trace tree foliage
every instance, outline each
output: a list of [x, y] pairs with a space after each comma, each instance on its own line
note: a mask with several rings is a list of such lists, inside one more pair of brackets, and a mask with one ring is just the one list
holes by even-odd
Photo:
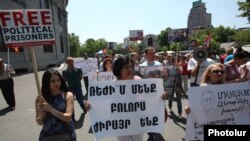
[[235, 41], [237, 42], [238, 46], [241, 46], [246, 44], [250, 44], [250, 37], [249, 39], [250, 35], [250, 30], [239, 30], [241, 31], [236, 31], [236, 33], [234, 37]]
[[242, 11], [242, 13], [238, 16], [243, 17], [247, 17], [249, 24], [250, 22], [250, 0], [246, 0], [245, 2], [239, 1], [237, 3], [239, 7], [238, 10]]
[[81, 54], [85, 54], [89, 56], [94, 56], [98, 51], [102, 49], [107, 48], [107, 41], [104, 39], [100, 39], [96, 40], [89, 38], [91, 39], [87, 39], [85, 43], [83, 44], [82, 49], [83, 47]]
[[166, 29], [161, 31], [161, 32], [158, 36], [158, 40], [159, 46], [169, 46], [168, 37], [168, 35], [171, 29], [169, 26], [167, 29], [166, 27]]
[[[222, 26], [220, 26], [216, 28], [212, 28], [202, 29], [189, 36], [189, 42], [178, 42], [169, 43], [167, 39], [168, 39], [168, 34], [170, 30], [170, 28], [166, 28], [165, 30], [162, 30], [157, 39], [158, 45], [157, 51], [164, 51], [162, 52], [171, 51], [177, 51], [186, 50], [189, 48], [191, 39], [192, 40], [196, 40], [198, 44], [199, 45], [203, 45], [207, 36], [211, 33], [211, 39], [209, 45], [212, 50], [216, 50], [219, 51], [220, 45], [221, 43], [230, 42], [234, 41], [235, 42], [240, 46], [247, 44], [250, 44], [250, 30], [236, 30], [232, 28], [228, 27], [225, 27], [221, 25]], [[76, 57], [85, 56], [83, 55], [93, 56], [100, 50], [107, 48], [108, 42], [104, 39], [100, 39], [96, 40], [92, 39], [91, 38], [86, 40], [84, 44], [81, 45], [79, 41], [79, 37], [77, 36], [73, 33], [72, 33], [70, 34], [69, 35], [69, 41], [71, 56]], [[131, 52], [132, 51], [142, 54], [144, 53], [145, 45], [144, 41], [140, 42], [130, 42], [129, 46], [130, 50], [127, 49], [129, 48], [124, 48], [124, 46], [122, 43], [118, 43], [117, 48], [117, 50], [115, 50], [115, 53], [120, 54], [127, 54]]]
[[190, 36], [190, 40], [196, 40], [198, 43], [198, 45], [203, 45], [207, 36], [210, 34], [211, 34], [211, 39], [209, 45], [211, 49], [219, 51], [220, 43], [230, 42], [235, 41], [235, 37], [236, 31], [233, 29], [229, 27], [225, 27], [221, 25], [222, 26], [220, 26], [216, 28], [211, 28], [200, 30], [195, 34], [191, 37]]
[[69, 41], [70, 55], [70, 56], [75, 57], [79, 57], [79, 50], [81, 45], [80, 44], [79, 36], [75, 35], [75, 33], [70, 33], [69, 35], [68, 33]]
[[226, 28], [222, 26], [217, 27], [219, 28], [214, 28], [213, 32], [216, 36], [214, 37], [215, 41], [220, 43], [233, 41], [233, 37], [235, 34], [235, 30], [229, 27], [226, 27]]

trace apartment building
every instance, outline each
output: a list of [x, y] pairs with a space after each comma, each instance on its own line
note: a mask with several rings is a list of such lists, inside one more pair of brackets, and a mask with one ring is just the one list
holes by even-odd
[[198, 1], [193, 2], [192, 7], [190, 10], [190, 12], [188, 16], [188, 25], [189, 33], [191, 34], [195, 31], [193, 30], [200, 29], [210, 27], [212, 26], [211, 23], [212, 16], [211, 13], [207, 13], [206, 10], [206, 8], [205, 3], [202, 3], [202, 0], [198, 0]]

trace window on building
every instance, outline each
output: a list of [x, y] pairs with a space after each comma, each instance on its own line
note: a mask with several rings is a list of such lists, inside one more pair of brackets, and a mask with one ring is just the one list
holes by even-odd
[[61, 53], [64, 53], [64, 50], [63, 37], [61, 32], [60, 39], [60, 45]]
[[44, 52], [53, 52], [53, 46], [51, 45], [44, 45], [43, 48]]
[[58, 21], [61, 22], [62, 20], [62, 11], [60, 7], [57, 8], [58, 12], [57, 10], [58, 14]]
[[49, 0], [45, 0], [45, 7], [46, 9], [50, 9], [49, 2]]
[[45, 9], [50, 9], [49, 2], [49, 0], [40, 0], [40, 8]]

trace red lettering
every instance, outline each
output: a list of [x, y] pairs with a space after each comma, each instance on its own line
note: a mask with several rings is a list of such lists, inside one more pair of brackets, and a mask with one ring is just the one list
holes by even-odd
[[27, 18], [28, 16], [29, 25], [39, 25], [39, 22], [34, 22], [37, 21], [38, 17], [37, 16], [37, 11], [27, 11]]
[[[6, 27], [8, 23], [13, 23], [15, 27], [16, 26], [24, 26], [31, 25], [29, 26], [46, 25], [51, 25], [52, 23], [51, 12], [47, 10], [37, 10], [39, 11], [33, 10], [29, 10], [25, 11], [25, 10], [6, 11], [2, 10], [4, 11], [0, 11], [0, 22], [2, 26], [2, 27]], [[27, 16], [27, 20], [26, 18]]]
[[0, 12], [0, 17], [1, 21], [0, 19], [1, 22], [3, 27], [7, 26], [6, 25], [6, 21], [11, 19], [9, 18], [11, 17], [5, 17], [11, 14], [9, 13], [11, 12]]
[[13, 17], [15, 26], [18, 26], [20, 22], [21, 25], [26, 25], [24, 21], [23, 20], [23, 13], [18, 11], [19, 12], [13, 12]]
[[50, 15], [50, 11], [41, 11], [41, 13], [42, 25], [50, 25], [51, 23], [50, 18], [51, 20]]

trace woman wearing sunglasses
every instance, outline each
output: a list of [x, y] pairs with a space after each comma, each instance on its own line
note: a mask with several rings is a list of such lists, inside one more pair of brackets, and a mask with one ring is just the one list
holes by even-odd
[[[209, 65], [204, 72], [202, 77], [201, 80], [201, 86], [209, 85], [222, 84], [225, 82], [225, 74], [224, 65], [220, 63], [216, 63]], [[186, 115], [187, 114], [191, 113], [190, 112], [190, 107], [187, 105], [185, 108]]]

